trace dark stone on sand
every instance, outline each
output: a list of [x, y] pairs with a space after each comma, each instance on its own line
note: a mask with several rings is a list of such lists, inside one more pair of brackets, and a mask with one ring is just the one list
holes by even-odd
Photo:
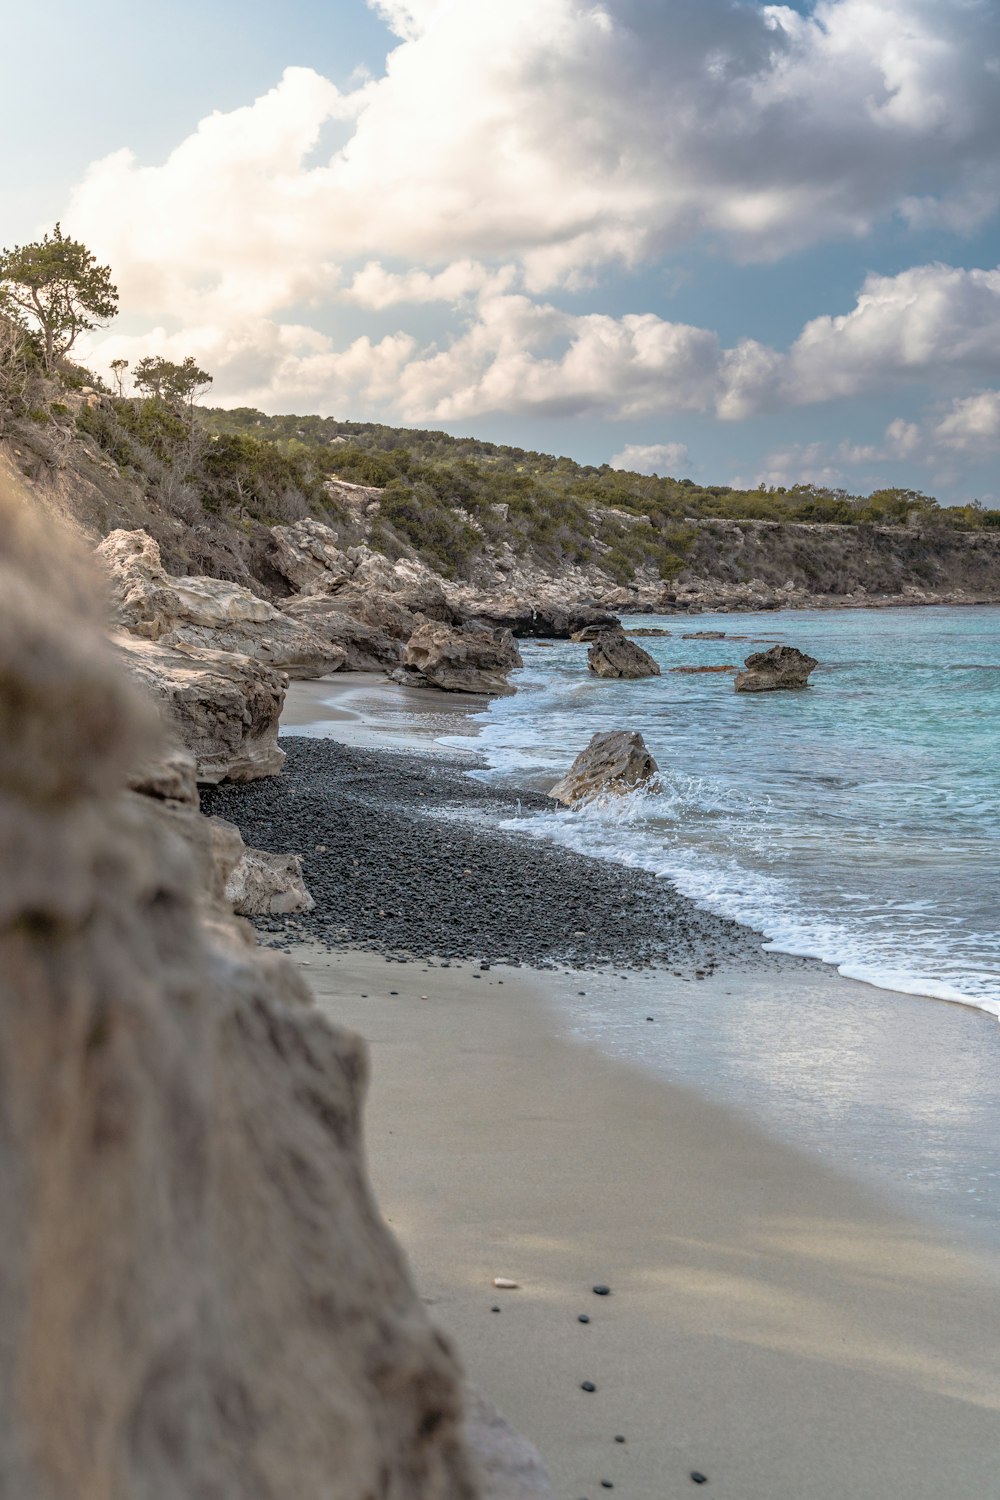
[[589, 1315], [583, 1314], [578, 1315], [578, 1322], [585, 1324], [587, 1324], [591, 1321]]
[[707, 1483], [707, 1476], [697, 1471], [692, 1471], [690, 1477], [695, 1484], [701, 1485]]
[[607, 1489], [613, 1489], [614, 1485], [612, 1481], [606, 1480], [601, 1480], [600, 1483], [602, 1488]]
[[596, 1392], [596, 1385], [590, 1381], [585, 1381], [581, 1383], [581, 1389], [586, 1392], [591, 1393]]
[[601, 1296], [606, 1296], [610, 1295], [610, 1287], [602, 1284], [597, 1284], [592, 1289], [595, 1294]]
[[500, 1313], [502, 1309], [498, 1306], [493, 1305], [491, 1309], [491, 1313]]
[[620, 1444], [624, 1444], [626, 1440], [625, 1435], [615, 1435], [614, 1441]]

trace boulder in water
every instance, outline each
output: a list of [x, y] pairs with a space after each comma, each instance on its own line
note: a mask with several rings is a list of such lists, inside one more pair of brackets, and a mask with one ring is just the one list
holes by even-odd
[[620, 626], [599, 634], [588, 651], [588, 664], [590, 671], [603, 678], [634, 679], [660, 675], [660, 667], [646, 651], [627, 636]]
[[745, 670], [738, 673], [733, 686], [737, 692], [758, 692], [805, 688], [808, 684], [808, 677], [818, 664], [817, 660], [793, 647], [777, 645], [765, 652], [753, 653], [745, 659]]
[[551, 788], [549, 796], [569, 806], [577, 805], [605, 793], [626, 794], [641, 786], [649, 788], [658, 774], [658, 767], [639, 732], [619, 730], [595, 734], [588, 745], [575, 759], [566, 775]]

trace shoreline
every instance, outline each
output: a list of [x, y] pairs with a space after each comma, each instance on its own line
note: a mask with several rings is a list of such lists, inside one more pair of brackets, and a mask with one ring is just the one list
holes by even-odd
[[[559, 1495], [594, 1497], [604, 1479], [624, 1496], [689, 1495], [692, 1471], [706, 1474], [714, 1494], [761, 1500], [788, 1493], [819, 1500], [869, 1493], [897, 1500], [974, 1500], [989, 1492], [1000, 1457], [1000, 1362], [992, 1331], [1000, 1274], [996, 1257], [973, 1253], [942, 1226], [904, 1216], [873, 1192], [691, 1089], [654, 1078], [566, 1037], [553, 1006], [554, 979], [521, 970], [495, 969], [473, 983], [470, 969], [391, 964], [377, 954], [294, 949], [324, 1013], [366, 1036], [374, 1070], [365, 1120], [369, 1166], [381, 1208], [404, 1247], [432, 1318], [460, 1347], [469, 1375], [543, 1453]], [[518, 1290], [495, 1290], [496, 1275], [518, 1281]], [[596, 1284], [610, 1285], [610, 1297], [594, 1297]]]
[[[765, 1128], [893, 1192], [898, 1178], [910, 1209], [948, 1219], [966, 1233], [1000, 1229], [1000, 1033], [991, 1014], [978, 1007], [944, 1003], [851, 979], [821, 960], [768, 951], [752, 928], [705, 912], [664, 879], [490, 825], [510, 813], [510, 792], [461, 773], [476, 761], [433, 743], [432, 734], [465, 723], [482, 705], [428, 689], [409, 693], [374, 676], [295, 684], [290, 692], [292, 768], [282, 779], [208, 794], [206, 808], [238, 821], [249, 843], [304, 854], [307, 884], [320, 903], [311, 917], [258, 919], [261, 940], [287, 950], [323, 937], [335, 952], [362, 947], [406, 968], [425, 965], [443, 976], [453, 964], [473, 963], [477, 987], [497, 964], [514, 957], [537, 976], [548, 971], [560, 996], [563, 1031], [750, 1114]], [[524, 790], [516, 795], [521, 809], [549, 806], [544, 795]], [[336, 742], [301, 740], [302, 718]], [[394, 730], [396, 750], [380, 750], [388, 728]]]

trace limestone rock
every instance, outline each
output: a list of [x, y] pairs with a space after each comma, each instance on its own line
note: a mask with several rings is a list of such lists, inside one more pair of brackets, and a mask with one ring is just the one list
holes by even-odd
[[446, 691], [495, 695], [511, 694], [514, 690], [508, 682], [509, 673], [523, 663], [510, 631], [471, 626], [458, 629], [436, 622], [426, 622], [415, 631], [405, 648], [404, 665], [408, 672], [418, 674], [430, 685]]
[[635, 679], [660, 675], [660, 668], [652, 657], [632, 640], [619, 628], [603, 632], [594, 640], [588, 652], [588, 664], [590, 671], [603, 678]]
[[345, 552], [339, 547], [336, 534], [331, 528], [316, 520], [307, 518], [288, 526], [271, 527], [272, 542], [268, 558], [270, 564], [297, 593], [320, 594], [332, 592], [350, 579], [355, 565]]
[[650, 787], [658, 773], [658, 767], [640, 733], [619, 730], [595, 734], [587, 746], [575, 759], [565, 776], [550, 789], [549, 796], [569, 806], [576, 805], [606, 793], [625, 794], [641, 786]]
[[[315, 904], [304, 883], [301, 858], [297, 855], [272, 853], [246, 846], [238, 829], [219, 818], [211, 818], [210, 823], [214, 825], [225, 824], [225, 831], [232, 830], [239, 839], [239, 847], [234, 851], [237, 855], [223, 882], [223, 895], [239, 916], [252, 917], [311, 911]], [[218, 837], [219, 829], [213, 829], [213, 837]]]
[[0, 1072], [3, 1083], [0, 1178], [0, 1489], [20, 1500], [153, 1500], [217, 1496], [232, 1500], [350, 1500], [382, 1494], [397, 1500], [474, 1500], [478, 1486], [464, 1436], [461, 1384], [455, 1358], [430, 1323], [368, 1186], [360, 1137], [367, 1064], [364, 1045], [320, 1016], [292, 964], [203, 919], [192, 854], [171, 823], [198, 813], [125, 790], [133, 766], [160, 754], [154, 721], [90, 621], [67, 602], [66, 570], [50, 567], [51, 532], [30, 562], [4, 514], [0, 538]]
[[777, 645], [765, 652], [752, 653], [745, 660], [745, 670], [738, 673], [733, 686], [737, 692], [759, 692], [786, 689], [802, 689], [808, 685], [808, 677], [818, 664], [817, 660], [793, 647]]
[[547, 639], [569, 639], [588, 626], [595, 625], [608, 629], [613, 628], [619, 623], [615, 616], [605, 610], [576, 602], [571, 596], [545, 597], [516, 593], [477, 595], [468, 589], [452, 586], [449, 590], [449, 600], [465, 620], [482, 622], [495, 628], [509, 629], [516, 638]]
[[481, 1500], [553, 1500], [553, 1491], [543, 1463], [536, 1449], [520, 1434], [514, 1431], [492, 1404], [475, 1388], [467, 1385], [465, 1395], [466, 1437], [474, 1455]]
[[98, 546], [97, 553], [109, 573], [118, 625], [140, 638], [250, 656], [300, 679], [322, 676], [343, 666], [346, 653], [319, 638], [302, 622], [290, 620], [271, 604], [237, 584], [209, 577], [173, 577], [163, 569], [158, 544], [143, 531], [112, 531]]
[[193, 753], [182, 746], [165, 744], [162, 753], [136, 768], [130, 775], [128, 784], [133, 791], [167, 802], [195, 808], [199, 808], [197, 762]]
[[690, 640], [711, 640], [713, 641], [726, 639], [726, 632], [713, 630], [686, 633], [681, 639]]
[[303, 623], [331, 649], [336, 648], [344, 653], [344, 669], [348, 671], [378, 672], [384, 670], [390, 671], [401, 663], [403, 652], [402, 641], [385, 629], [349, 615], [337, 597], [306, 595], [285, 602], [282, 611], [296, 621]]
[[277, 742], [277, 731], [286, 688], [286, 678], [249, 657], [121, 635], [114, 639], [118, 652], [134, 678], [158, 701], [182, 742], [195, 758], [199, 783], [248, 780], [279, 772], [285, 757]]

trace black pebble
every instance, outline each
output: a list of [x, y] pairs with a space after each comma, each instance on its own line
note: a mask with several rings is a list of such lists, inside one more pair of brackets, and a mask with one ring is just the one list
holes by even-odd
[[605, 1296], [610, 1295], [610, 1288], [604, 1284], [594, 1285], [592, 1289], [595, 1294], [601, 1296]]
[[647, 1016], [646, 1019], [647, 1022], [653, 1022], [654, 1018], [651, 1016]]
[[490, 1310], [494, 1313], [500, 1313], [502, 1309], [498, 1306], [493, 1306]]
[[397, 996], [399, 992], [394, 990], [389, 992], [390, 996]]
[[691, 1480], [696, 1484], [701, 1485], [707, 1483], [707, 1476], [697, 1471], [692, 1471], [690, 1475]]
[[612, 1481], [606, 1480], [600, 1481], [602, 1488], [607, 1489], [613, 1489], [614, 1485]]
[[616, 1435], [614, 1439], [616, 1443], [624, 1444], [626, 1440], [624, 1435]]
[[588, 1380], [581, 1383], [581, 1389], [586, 1392], [591, 1393], [596, 1392], [596, 1385], [592, 1382]]
[[583, 1314], [578, 1315], [578, 1322], [585, 1324], [589, 1323], [590, 1319], [589, 1315]]

